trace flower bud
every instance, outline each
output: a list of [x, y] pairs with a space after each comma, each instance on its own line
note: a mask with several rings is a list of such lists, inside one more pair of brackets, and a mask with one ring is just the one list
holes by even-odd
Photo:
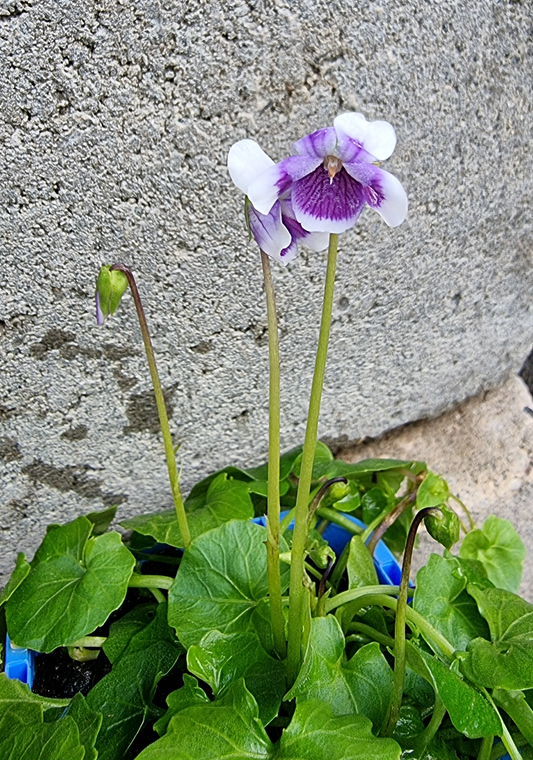
[[116, 310], [124, 293], [128, 286], [128, 280], [125, 274], [119, 270], [111, 270], [109, 264], [101, 267], [98, 277], [96, 287], [96, 316], [97, 324], [101, 326], [108, 315], [112, 315]]
[[433, 538], [447, 549], [450, 549], [459, 540], [460, 534], [460, 523], [457, 514], [448, 506], [442, 504], [431, 514], [425, 517], [424, 521], [427, 530]]

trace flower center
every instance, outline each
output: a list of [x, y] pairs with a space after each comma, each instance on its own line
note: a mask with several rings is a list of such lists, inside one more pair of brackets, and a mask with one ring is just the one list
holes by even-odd
[[330, 180], [330, 184], [332, 184], [334, 176], [339, 172], [342, 167], [342, 161], [338, 158], [332, 155], [327, 155], [324, 160], [324, 167], [328, 173]]

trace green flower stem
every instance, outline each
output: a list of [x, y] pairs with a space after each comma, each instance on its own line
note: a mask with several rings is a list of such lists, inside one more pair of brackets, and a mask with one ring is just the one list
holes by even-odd
[[156, 401], [163, 438], [169, 478], [178, 523], [185, 550], [189, 547], [191, 540], [189, 527], [180, 488], [174, 447], [168, 421], [168, 417], [165, 402], [144, 310], [133, 274], [129, 268], [122, 264], [115, 264], [110, 269], [122, 271], [126, 275], [134, 301], [142, 334]]
[[[441, 699], [436, 694], [434, 708], [430, 721], [421, 734], [416, 739], [414, 747], [414, 753], [416, 757], [424, 757], [426, 748], [428, 747], [438, 730], [446, 713], [446, 708]], [[490, 737], [491, 741], [491, 747], [492, 745], [492, 737]], [[479, 756], [477, 760], [481, 760]], [[488, 760], [488, 758], [483, 759]]]
[[133, 588], [162, 589], [169, 590], [173, 584], [175, 579], [167, 576], [153, 575], [143, 575], [134, 573], [131, 577], [128, 583], [128, 587]]
[[412, 557], [416, 535], [419, 526], [426, 516], [434, 514], [438, 511], [432, 508], [427, 508], [419, 511], [414, 518], [409, 531], [403, 559], [401, 583], [396, 611], [395, 626], [394, 665], [393, 684], [386, 722], [381, 733], [386, 736], [392, 736], [398, 720], [403, 695], [406, 666], [406, 633], [405, 629], [407, 604], [409, 588], [409, 580]]
[[[384, 646], [392, 648], [394, 645], [394, 639], [391, 637], [378, 631], [371, 626], [363, 623], [355, 622], [357, 623], [351, 623], [348, 627], [348, 634], [357, 633], [361, 633]], [[346, 636], [346, 641], [350, 640], [350, 636]]]
[[159, 588], [150, 588], [151, 592], [158, 604], [163, 603], [167, 601], [166, 598], [162, 592]]
[[295, 528], [293, 537], [290, 582], [290, 598], [288, 632], [287, 678], [289, 686], [293, 684], [300, 669], [301, 661], [304, 603], [304, 557], [308, 534], [308, 509], [314, 459], [317, 438], [321, 399], [324, 380], [331, 321], [337, 256], [338, 234], [330, 234], [328, 260], [320, 332], [310, 399], [296, 504]]
[[[490, 736], [483, 737], [480, 749], [476, 760], [490, 760], [494, 743], [494, 738], [492, 735]], [[505, 748], [505, 752], [502, 754], [505, 754], [506, 750]]]
[[69, 648], [83, 648], [87, 647], [96, 648], [102, 647], [108, 637], [92, 636], [86, 636], [75, 641], [65, 646]]
[[363, 529], [344, 515], [333, 508], [327, 507], [319, 507], [316, 511], [316, 515], [343, 528], [353, 535], [358, 535], [363, 533]]
[[505, 723], [502, 718], [496, 705], [488, 691], [483, 686], [479, 689], [487, 699], [500, 719], [502, 731], [500, 737], [512, 760], [522, 760], [522, 757]]
[[[330, 612], [343, 604], [356, 600], [360, 602], [360, 607], [373, 605], [386, 607], [396, 610], [399, 601], [393, 597], [399, 593], [399, 587], [383, 586], [357, 588], [342, 592], [326, 602], [326, 613]], [[406, 607], [406, 622], [412, 629], [421, 631], [426, 639], [432, 642], [446, 658], [452, 660], [455, 650], [448, 640], [429, 623], [425, 618], [410, 607]]]
[[269, 441], [268, 474], [267, 543], [267, 570], [274, 648], [280, 659], [284, 659], [286, 655], [285, 625], [282, 602], [280, 562], [279, 556], [280, 538], [280, 377], [278, 329], [275, 297], [269, 257], [261, 250], [261, 257], [264, 280], [267, 310], [269, 353]]

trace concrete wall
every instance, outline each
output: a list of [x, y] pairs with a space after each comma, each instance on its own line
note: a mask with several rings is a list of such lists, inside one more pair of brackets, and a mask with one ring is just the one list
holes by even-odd
[[[519, 369], [533, 342], [532, 287], [532, 6], [525, 0], [335, 2], [331, 0], [190, 0], [2, 0], [0, 15], [0, 246], [0, 362], [1, 568], [10, 567], [16, 549], [33, 550], [47, 523], [120, 501], [123, 515], [171, 504], [145, 361], [130, 297], [103, 329], [95, 327], [92, 298], [99, 265], [121, 260], [132, 265], [144, 295], [183, 467], [184, 484], [226, 463], [257, 463], [266, 456], [267, 382], [266, 323], [258, 252], [246, 239], [240, 193], [231, 185], [225, 167], [228, 149], [237, 138], [255, 137], [276, 161], [286, 155], [290, 142], [350, 109], [394, 123], [399, 145], [387, 167], [403, 181], [411, 200], [408, 221], [395, 231], [368, 210], [355, 229], [343, 236], [321, 434], [337, 441], [352, 441], [442, 411]], [[288, 448], [302, 440], [326, 256], [304, 252], [285, 270], [276, 268], [283, 360], [283, 445]]]

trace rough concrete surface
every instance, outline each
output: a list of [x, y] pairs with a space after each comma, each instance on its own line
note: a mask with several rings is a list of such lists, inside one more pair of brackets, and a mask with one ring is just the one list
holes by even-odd
[[[130, 297], [101, 330], [94, 325], [92, 295], [99, 265], [120, 259], [134, 267], [145, 300], [162, 378], [172, 412], [171, 424], [180, 448], [185, 490], [201, 475], [226, 463], [257, 463], [266, 456], [267, 382], [266, 320], [258, 253], [247, 240], [242, 217], [243, 200], [224, 168], [229, 146], [242, 137], [256, 138], [276, 161], [285, 156], [293, 139], [329, 123], [342, 110], [360, 110], [370, 119], [389, 119], [398, 131], [398, 147], [387, 167], [403, 181], [410, 199], [409, 218], [398, 230], [389, 230], [371, 210], [342, 239], [321, 434], [345, 443], [441, 412], [518, 370], [533, 341], [531, 244], [532, 156], [532, 6], [528, 0], [339, 2], [312, 0], [0, 0], [0, 288], [1, 570], [11, 567], [16, 550], [33, 551], [47, 523], [116, 502], [124, 515], [169, 505], [170, 499], [144, 355]], [[303, 252], [286, 270], [275, 270], [281, 326], [283, 447], [302, 440], [326, 257]]]
[[[521, 593], [533, 602], [533, 418], [524, 409], [532, 407], [532, 397], [527, 387], [518, 377], [512, 376], [497, 389], [482, 393], [434, 419], [411, 424], [387, 434], [379, 440], [361, 444], [342, 452], [338, 455], [350, 462], [372, 457], [386, 457], [427, 461], [429, 468], [446, 479], [451, 491], [467, 506], [479, 528], [489, 514], [510, 520], [520, 535], [527, 549]], [[431, 551], [443, 552], [428, 535], [421, 530], [421, 538], [416, 565], [421, 566]]]

